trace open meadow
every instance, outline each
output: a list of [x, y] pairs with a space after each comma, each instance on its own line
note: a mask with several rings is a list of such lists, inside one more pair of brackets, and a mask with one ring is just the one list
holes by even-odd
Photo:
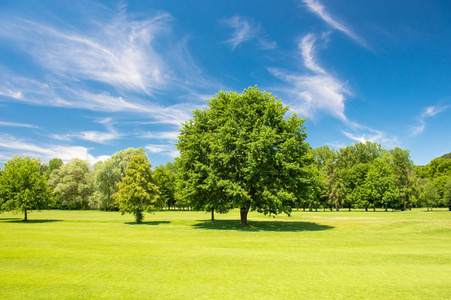
[[441, 208], [427, 213], [424, 208], [406, 212], [365, 212], [361, 211], [319, 212], [294, 211], [291, 217], [281, 215], [274, 218], [255, 213], [249, 213], [249, 228], [239, 227], [239, 210], [223, 215], [216, 214], [216, 221], [209, 221], [210, 215], [203, 212], [181, 211], [164, 211], [146, 215], [143, 225], [135, 225], [133, 216], [112, 212], [88, 211], [46, 211], [29, 213], [29, 222], [22, 222], [22, 215], [0, 214], [0, 299], [83, 299], [90, 298], [133, 299], [379, 299], [451, 299], [451, 212]]

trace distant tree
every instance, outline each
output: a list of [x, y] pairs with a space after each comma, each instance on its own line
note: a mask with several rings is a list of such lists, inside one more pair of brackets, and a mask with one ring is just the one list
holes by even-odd
[[61, 168], [64, 164], [62, 160], [63, 159], [57, 158], [53, 158], [48, 162], [49, 170], [49, 175], [55, 170], [57, 170]]
[[208, 102], [208, 108], [193, 111], [193, 117], [183, 125], [177, 146], [180, 151], [180, 173], [186, 185], [185, 195], [194, 207], [210, 211], [212, 210], [224, 212], [234, 208], [240, 208], [241, 225], [246, 227], [248, 211], [253, 210], [267, 214], [289, 213], [297, 198], [307, 198], [312, 177], [309, 167], [313, 160], [308, 144], [305, 142], [306, 134], [303, 124], [305, 120], [295, 115], [284, 118], [289, 109], [269, 93], [261, 92], [255, 87], [250, 87], [241, 94], [229, 92], [220, 92]]
[[432, 212], [432, 207], [437, 206], [439, 197], [436, 190], [434, 185], [431, 181], [426, 179], [425, 182], [422, 194], [421, 193], [420, 199], [421, 203], [426, 206], [428, 211], [431, 210]]
[[88, 162], [76, 158], [62, 166], [51, 173], [49, 181], [57, 198], [57, 207], [67, 209], [89, 209], [89, 198], [93, 192], [93, 182], [91, 170]]
[[451, 179], [447, 181], [444, 187], [444, 194], [443, 201], [445, 206], [448, 206], [450, 212], [451, 210]]
[[104, 161], [106, 162], [101, 161], [97, 162], [94, 166], [94, 190], [95, 190], [93, 195], [94, 201], [99, 209], [109, 211], [115, 208], [113, 197], [113, 193], [117, 192], [117, 188], [116, 184], [121, 180], [120, 168], [115, 168], [111, 160]]
[[346, 200], [346, 189], [342, 179], [340, 176], [334, 177], [335, 180], [331, 181], [330, 184], [329, 201], [331, 205], [335, 206], [336, 211], [338, 211], [341, 206], [343, 205]]
[[439, 158], [446, 159], [451, 159], [451, 153], [448, 153], [443, 155]]
[[177, 170], [172, 162], [168, 162], [165, 166], [161, 165], [156, 168], [154, 172], [155, 183], [160, 191], [160, 196], [161, 202], [165, 204], [169, 208], [175, 206], [177, 198]]
[[128, 149], [117, 152], [111, 156], [108, 160], [97, 162], [94, 166], [94, 185], [95, 191], [93, 197], [93, 199], [97, 206], [102, 210], [112, 210], [116, 209], [112, 195], [118, 190], [117, 185], [126, 174], [126, 170], [132, 156], [139, 155], [146, 156], [145, 150], [142, 148], [128, 148]]
[[390, 165], [384, 159], [378, 158], [373, 161], [368, 171], [365, 182], [365, 193], [369, 198], [373, 208], [380, 206], [384, 206], [386, 211], [388, 207], [397, 208], [399, 205], [399, 191], [395, 183]]
[[444, 192], [444, 187], [447, 181], [451, 179], [451, 159], [441, 158], [436, 158], [431, 161], [428, 165], [417, 168], [416, 172], [419, 177], [432, 181], [434, 185], [439, 198], [443, 200]]
[[339, 155], [339, 152], [338, 152], [334, 149], [326, 145], [311, 149], [314, 157], [314, 160], [317, 165], [317, 167], [319, 170], [323, 169], [325, 165], [328, 161], [333, 162], [335, 162]]
[[368, 141], [365, 143], [357, 143], [339, 149], [339, 153], [338, 157], [336, 161], [338, 168], [343, 169], [351, 169], [354, 165], [362, 163], [371, 163], [377, 158], [381, 158], [385, 154], [386, 150], [383, 149], [380, 144], [374, 143]]
[[140, 155], [136, 156], [132, 156], [126, 170], [126, 174], [118, 184], [118, 191], [113, 196], [121, 214], [130, 213], [134, 215], [137, 223], [142, 223], [144, 216], [144, 212], [150, 212], [158, 206], [158, 196], [159, 192], [157, 187], [154, 183], [150, 162], [143, 156]]
[[48, 180], [53, 170], [58, 169], [64, 164], [62, 160], [59, 158], [53, 158], [47, 163], [42, 164], [41, 167], [41, 173], [45, 175], [47, 179]]
[[39, 159], [31, 159], [27, 156], [23, 158], [19, 155], [14, 155], [5, 165], [0, 177], [0, 211], [11, 211], [24, 213], [24, 221], [28, 221], [27, 214], [28, 210], [38, 210], [47, 208], [52, 198], [45, 175], [41, 173], [41, 165]]
[[411, 182], [409, 179], [413, 171], [414, 165], [410, 158], [410, 154], [408, 150], [404, 150], [398, 147], [394, 147], [396, 148], [389, 150], [389, 154], [387, 157], [392, 168], [393, 178], [398, 189], [400, 193], [400, 199], [402, 202], [402, 209], [406, 210], [408, 205], [411, 203], [411, 199], [409, 197], [409, 192], [411, 188]]

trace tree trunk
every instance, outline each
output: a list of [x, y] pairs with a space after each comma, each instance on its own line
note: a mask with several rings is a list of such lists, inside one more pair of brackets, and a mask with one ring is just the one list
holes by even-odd
[[27, 218], [27, 210], [25, 210], [24, 213], [24, 221], [25, 221], [29, 220]]
[[214, 221], [214, 209], [212, 209], [211, 212], [211, 220]]
[[246, 226], [248, 225], [247, 222], [247, 217], [249, 209], [250, 208], [241, 207], [240, 212], [241, 221], [240, 225], [242, 226]]
[[374, 213], [376, 210], [374, 206], [373, 209]]

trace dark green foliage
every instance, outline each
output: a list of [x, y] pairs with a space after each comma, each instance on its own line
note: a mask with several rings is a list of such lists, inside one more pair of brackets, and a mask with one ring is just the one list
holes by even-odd
[[423, 205], [432, 210], [432, 207], [437, 206], [438, 202], [439, 196], [434, 185], [430, 180], [426, 179], [425, 182], [424, 186], [423, 191], [420, 196], [420, 200]]
[[306, 134], [303, 126], [304, 120], [295, 115], [285, 119], [284, 115], [289, 110], [270, 94], [251, 87], [241, 94], [229, 92], [220, 92], [208, 102], [208, 108], [194, 111], [191, 119], [183, 125], [177, 146], [180, 151], [180, 173], [185, 185], [184, 196], [194, 208], [210, 211], [226, 212], [233, 208], [240, 208], [242, 226], [247, 225], [247, 214], [250, 209], [267, 214], [289, 213], [296, 200], [300, 198], [307, 198], [310, 191], [312, 178], [311, 169], [312, 157], [309, 153], [309, 145], [305, 142]]
[[27, 221], [27, 211], [32, 210], [38, 210], [47, 208], [52, 199], [51, 192], [48, 187], [46, 176], [41, 173], [41, 167], [39, 159], [30, 159], [27, 155], [24, 159], [19, 155], [14, 155], [5, 165], [0, 177], [0, 211], [7, 211], [20, 212], [24, 213], [24, 220]]
[[446, 159], [451, 159], [451, 153], [448, 153], [443, 155], [439, 158]]
[[432, 160], [428, 165], [417, 168], [417, 173], [421, 178], [428, 179], [433, 183], [439, 198], [439, 199], [443, 199], [444, 195], [444, 188], [447, 181], [451, 179], [451, 159], [439, 158], [435, 158], [437, 159]]
[[448, 207], [451, 212], [451, 179], [449, 179], [446, 183], [444, 187], [444, 193], [443, 200], [443, 204]]
[[175, 207], [177, 200], [177, 169], [174, 163], [168, 162], [165, 166], [161, 165], [155, 169], [154, 174], [155, 182], [160, 192], [160, 196], [161, 202], [165, 205], [170, 209], [171, 207]]

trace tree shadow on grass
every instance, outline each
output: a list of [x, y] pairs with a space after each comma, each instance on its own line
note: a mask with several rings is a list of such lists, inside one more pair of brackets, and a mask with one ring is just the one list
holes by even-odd
[[169, 221], [144, 221], [141, 223], [131, 222], [127, 222], [124, 224], [131, 225], [153, 225], [168, 224], [171, 222]]
[[311, 222], [298, 222], [276, 221], [248, 221], [248, 226], [240, 226], [240, 220], [198, 220], [199, 223], [194, 224], [193, 227], [198, 229], [221, 230], [255, 231], [263, 231], [286, 232], [316, 231], [321, 231], [335, 228], [332, 226], [319, 224]]
[[0, 222], [5, 223], [15, 223], [32, 224], [47, 223], [56, 222], [60, 222], [63, 220], [53, 219], [33, 219], [25, 221], [21, 218], [0, 218]]

